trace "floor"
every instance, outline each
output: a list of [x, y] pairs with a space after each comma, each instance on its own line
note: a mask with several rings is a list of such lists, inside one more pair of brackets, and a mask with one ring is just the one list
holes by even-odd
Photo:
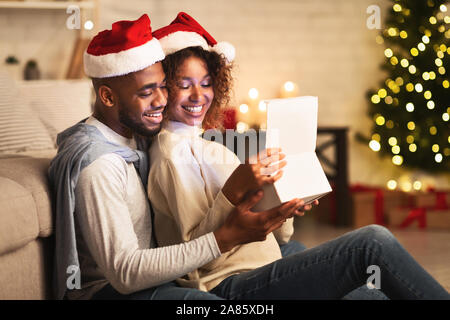
[[[397, 239], [422, 266], [443, 286], [450, 292], [450, 230], [446, 231], [428, 230], [427, 231], [402, 229], [390, 229]], [[308, 247], [312, 247], [331, 239], [335, 238], [349, 231], [353, 230], [353, 228], [336, 227], [329, 225], [319, 223], [311, 216], [306, 215], [303, 217], [295, 217], [295, 232], [292, 238], [301, 242]]]

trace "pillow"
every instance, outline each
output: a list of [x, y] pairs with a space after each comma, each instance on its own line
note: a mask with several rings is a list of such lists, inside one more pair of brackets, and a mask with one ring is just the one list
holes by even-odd
[[82, 80], [50, 80], [20, 81], [18, 84], [19, 94], [25, 98], [27, 104], [31, 107], [32, 111], [44, 125], [55, 143], [56, 137], [58, 133], [72, 126], [81, 120], [90, 116], [91, 112], [92, 84], [90, 80], [84, 79]]
[[55, 143], [35, 112], [28, 106], [18, 91], [14, 82], [6, 72], [0, 70], [0, 152], [5, 153], [12, 153], [36, 150], [47, 150], [55, 148]]

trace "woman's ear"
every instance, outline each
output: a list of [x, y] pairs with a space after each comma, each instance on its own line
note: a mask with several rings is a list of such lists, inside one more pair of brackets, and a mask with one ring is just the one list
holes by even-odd
[[105, 106], [110, 107], [114, 106], [114, 105], [116, 101], [114, 94], [111, 88], [105, 85], [101, 85], [98, 89], [98, 96], [101, 101]]

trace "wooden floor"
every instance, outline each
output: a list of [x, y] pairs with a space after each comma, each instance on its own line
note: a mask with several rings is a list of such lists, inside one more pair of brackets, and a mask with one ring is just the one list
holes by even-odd
[[[395, 229], [389, 229], [395, 235], [398, 240], [408, 251], [436, 280], [450, 292], [450, 231], [435, 231], [430, 230], [424, 231], [419, 230]], [[332, 226], [318, 223], [313, 217], [306, 215], [303, 217], [295, 217], [295, 231], [292, 239], [300, 241], [309, 248], [337, 237], [354, 229], [350, 228], [339, 228]]]

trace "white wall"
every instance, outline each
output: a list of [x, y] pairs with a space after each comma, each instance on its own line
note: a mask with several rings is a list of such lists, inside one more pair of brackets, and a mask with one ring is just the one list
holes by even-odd
[[13, 54], [19, 59], [22, 68], [29, 59], [36, 59], [43, 77], [48, 79], [61, 78], [65, 77], [76, 36], [76, 32], [72, 30], [68, 30], [65, 25], [67, 17], [64, 10], [4, 9], [0, 9], [0, 63], [2, 64], [7, 56]]
[[[233, 43], [237, 51], [235, 75], [235, 106], [245, 99], [250, 88], [255, 87], [259, 90], [261, 99], [276, 97], [282, 84], [289, 79], [299, 85], [299, 95], [315, 95], [319, 97], [319, 126], [348, 126], [350, 130], [350, 179], [352, 183], [358, 182], [383, 185], [391, 178], [397, 178], [408, 173], [393, 166], [388, 158], [383, 162], [367, 147], [354, 141], [353, 134], [359, 130], [367, 134], [372, 122], [366, 117], [367, 103], [365, 94], [368, 89], [377, 85], [382, 76], [378, 66], [383, 60], [383, 47], [374, 43], [378, 30], [369, 30], [366, 26], [366, 19], [370, 16], [365, 12], [368, 6], [374, 4], [380, 5], [382, 14], [391, 1], [382, 0], [167, 0], [131, 0], [123, 1], [101, 0], [100, 29], [110, 28], [112, 22], [122, 19], [136, 19], [143, 13], [149, 13], [154, 30], [173, 20], [179, 11], [186, 11], [199, 21], [217, 40], [225, 40]], [[16, 12], [16, 18], [11, 18], [12, 14], [1, 11], [0, 16], [0, 60], [11, 51], [19, 50], [21, 56], [37, 56], [47, 77], [64, 77], [76, 32], [65, 29], [66, 14], [44, 11], [36, 13]], [[450, 187], [450, 178], [430, 177], [439, 187]], [[413, 172], [409, 176], [425, 180], [421, 172]]]

